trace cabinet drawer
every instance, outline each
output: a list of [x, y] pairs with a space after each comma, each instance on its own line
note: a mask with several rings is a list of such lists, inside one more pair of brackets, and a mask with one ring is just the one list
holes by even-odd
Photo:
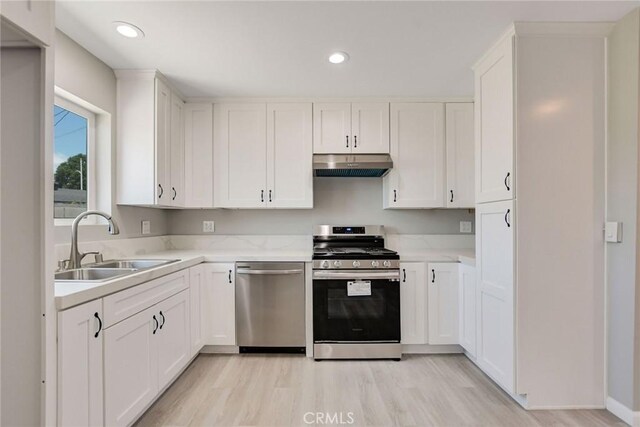
[[189, 270], [185, 269], [114, 294], [104, 298], [104, 317], [105, 329], [133, 315], [146, 309], [151, 306], [187, 288], [189, 284]]

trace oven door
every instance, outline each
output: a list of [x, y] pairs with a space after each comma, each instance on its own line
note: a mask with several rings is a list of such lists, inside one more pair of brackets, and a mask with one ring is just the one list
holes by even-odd
[[344, 271], [314, 271], [313, 286], [313, 302], [314, 342], [400, 342], [400, 288], [398, 271], [349, 272]]

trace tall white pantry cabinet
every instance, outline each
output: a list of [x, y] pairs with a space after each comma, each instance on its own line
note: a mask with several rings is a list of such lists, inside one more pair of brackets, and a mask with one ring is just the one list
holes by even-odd
[[604, 406], [604, 207], [605, 105], [606, 101], [605, 46], [610, 24], [515, 24], [475, 65], [476, 252], [477, 278], [476, 307], [476, 363], [502, 387], [527, 408], [568, 408]]

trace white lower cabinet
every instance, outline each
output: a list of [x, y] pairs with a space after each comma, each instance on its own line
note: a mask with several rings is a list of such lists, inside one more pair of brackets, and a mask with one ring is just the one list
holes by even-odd
[[430, 263], [428, 266], [427, 278], [428, 284], [428, 339], [429, 344], [458, 344], [458, 263]]
[[185, 290], [177, 294], [158, 304], [156, 307], [160, 324], [157, 332], [158, 346], [158, 379], [159, 389], [163, 389], [181, 370], [188, 362], [191, 358], [190, 345], [189, 291]]
[[458, 277], [459, 301], [459, 343], [471, 357], [476, 357], [476, 301], [477, 297], [476, 292], [476, 272], [475, 267], [464, 264], [460, 264]]
[[104, 426], [103, 413], [103, 362], [102, 299], [83, 304], [58, 313], [58, 426]]
[[201, 323], [204, 345], [236, 345], [235, 324], [235, 263], [209, 263], [203, 265], [204, 271], [204, 278], [200, 290], [201, 296], [200, 301]]
[[190, 286], [190, 338], [191, 356], [196, 355], [202, 348], [204, 344], [203, 323], [201, 321], [202, 306], [201, 308], [202, 289], [204, 285], [205, 277], [205, 264], [199, 264], [189, 269], [190, 278], [189, 280]]
[[427, 310], [426, 269], [426, 264], [422, 262], [401, 262], [400, 267], [401, 279], [400, 277], [401, 317], [401, 344], [427, 344], [426, 314]]

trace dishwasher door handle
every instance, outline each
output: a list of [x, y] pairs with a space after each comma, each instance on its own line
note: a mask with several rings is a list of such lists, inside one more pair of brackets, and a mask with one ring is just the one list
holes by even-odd
[[237, 269], [236, 272], [237, 274], [260, 275], [288, 275], [299, 274], [304, 273], [302, 269], [277, 270], [265, 270]]

